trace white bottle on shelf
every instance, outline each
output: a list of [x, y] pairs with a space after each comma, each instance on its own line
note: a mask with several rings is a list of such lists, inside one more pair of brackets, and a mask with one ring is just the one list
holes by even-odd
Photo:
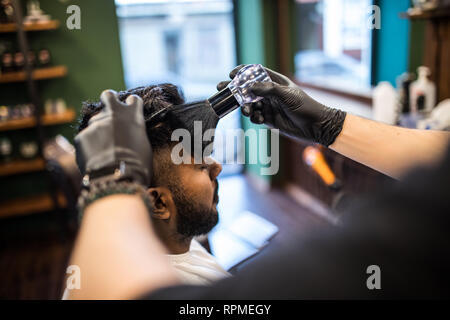
[[392, 85], [388, 82], [381, 82], [373, 89], [373, 119], [377, 121], [392, 125], [396, 124], [397, 120], [398, 120], [399, 110], [398, 96], [396, 91]]
[[[418, 68], [418, 79], [411, 84], [410, 93], [410, 100], [411, 112], [423, 111], [427, 112], [431, 112], [434, 107], [436, 103], [436, 88], [434, 83], [427, 78], [430, 74], [430, 68], [422, 66]], [[422, 110], [419, 108], [423, 107]]]

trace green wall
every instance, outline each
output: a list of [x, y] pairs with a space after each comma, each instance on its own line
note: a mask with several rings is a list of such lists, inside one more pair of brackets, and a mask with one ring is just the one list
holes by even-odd
[[263, 9], [261, 0], [247, 0], [243, 1], [241, 0], [236, 3], [237, 6], [236, 11], [238, 22], [238, 32], [239, 50], [238, 55], [239, 63], [245, 64], [250, 63], [265, 63], [263, 19]]
[[412, 21], [410, 24], [410, 40], [409, 61], [408, 68], [410, 72], [417, 72], [417, 68], [423, 64], [424, 51], [425, 37], [425, 21]]
[[[59, 80], [46, 82], [43, 88], [43, 98], [48, 98], [61, 96], [65, 98], [69, 105], [79, 109], [82, 101], [89, 99], [98, 99], [101, 91], [107, 88], [118, 90], [125, 89], [117, 21], [114, 0], [83, 0], [62, 2], [51, 0], [41, 0], [41, 7], [53, 17], [63, 22], [60, 29], [54, 32], [41, 33], [38, 37], [32, 37], [32, 45], [36, 47], [44, 45], [49, 47], [53, 55], [55, 64], [65, 64], [68, 68], [68, 77]], [[81, 30], [69, 30], [66, 26], [66, 20], [69, 15], [66, 12], [67, 6], [72, 4], [78, 5], [81, 10]], [[73, 133], [65, 130], [68, 136]]]
[[[55, 19], [60, 20], [61, 24], [60, 29], [53, 31], [31, 32], [27, 33], [31, 49], [50, 48], [54, 65], [66, 65], [68, 69], [68, 74], [65, 78], [41, 81], [37, 82], [42, 101], [48, 98], [64, 98], [69, 105], [79, 111], [82, 101], [89, 99], [97, 99], [103, 89], [108, 88], [120, 90], [125, 88], [118, 31], [118, 26], [115, 9], [114, 0], [86, 0], [70, 1], [40, 0], [41, 8]], [[0, 201], [17, 196], [39, 192], [47, 188], [43, 173], [36, 173], [2, 178]], [[0, 104], [13, 104], [29, 102], [28, 94], [24, 83], [0, 85]], [[81, 30], [69, 30], [66, 26], [66, 19], [70, 16], [66, 12], [67, 7], [73, 4], [78, 5], [81, 10]], [[46, 128], [45, 132], [52, 136], [61, 133], [72, 141], [75, 131], [75, 126], [69, 124]], [[30, 129], [4, 133], [0, 133], [0, 136], [8, 136], [15, 142], [35, 139], [35, 131]], [[15, 41], [15, 34], [9, 35], [0, 35], [2, 41], [7, 40]]]
[[[253, 0], [237, 0], [235, 4], [237, 18], [238, 64], [250, 64], [259, 63], [271, 68], [276, 68], [276, 39], [274, 35], [275, 29], [275, 1]], [[247, 172], [260, 177], [269, 182], [272, 176], [260, 175], [260, 169], [265, 166], [259, 163], [255, 164], [248, 164], [249, 154], [249, 150], [260, 150], [256, 147], [252, 147], [248, 145], [249, 141], [246, 141], [246, 164], [245, 168]], [[267, 128], [264, 126], [252, 124], [248, 117], [242, 117], [242, 125], [244, 130], [253, 129], [258, 130]], [[267, 135], [268, 138], [266, 142], [268, 151], [270, 149], [270, 136]], [[257, 139], [261, 139], [260, 134]]]
[[[35, 50], [42, 48], [50, 48], [54, 65], [66, 65], [68, 69], [68, 74], [65, 78], [41, 81], [37, 82], [43, 103], [47, 98], [64, 98], [69, 105], [79, 111], [82, 101], [88, 99], [98, 99], [99, 95], [103, 89], [108, 88], [119, 90], [125, 88], [118, 32], [118, 25], [115, 10], [114, 0], [88, 0], [68, 1], [40, 0], [41, 8], [53, 18], [59, 20], [61, 24], [58, 30], [51, 31], [31, 32], [27, 33], [31, 48]], [[4, 85], [0, 86], [1, 103], [16, 103], [29, 101], [25, 85], [21, 83]], [[67, 7], [72, 4], [80, 6], [81, 12], [81, 30], [69, 30], [66, 26], [66, 19], [70, 16], [66, 12]], [[68, 130], [69, 126], [60, 126], [52, 132], [62, 132], [70, 139], [74, 132]], [[15, 34], [10, 34], [7, 38], [15, 43]]]

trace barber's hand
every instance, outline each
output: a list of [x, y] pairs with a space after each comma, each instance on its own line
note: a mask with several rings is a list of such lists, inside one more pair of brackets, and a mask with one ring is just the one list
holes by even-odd
[[[273, 82], [257, 82], [249, 89], [257, 96], [263, 97], [264, 99], [252, 104], [244, 105], [241, 109], [243, 114], [250, 117], [251, 121], [257, 124], [264, 123], [271, 127], [280, 129], [283, 133], [293, 137], [307, 139], [328, 146], [333, 143], [341, 131], [346, 116], [345, 112], [327, 107], [316, 101], [309, 96], [287, 77], [269, 69], [265, 68]], [[245, 65], [240, 65], [233, 70], [229, 75], [232, 80], [238, 72]], [[230, 82], [220, 82], [217, 87], [218, 91], [222, 89]]]
[[83, 175], [88, 174], [90, 180], [111, 176], [118, 180], [126, 180], [139, 183], [145, 186], [150, 184], [152, 161], [152, 150], [146, 134], [143, 112], [143, 102], [141, 98], [135, 95], [129, 96], [124, 104], [118, 100], [116, 92], [106, 89], [101, 95], [101, 100], [105, 107], [102, 111], [90, 119], [88, 127], [78, 134], [75, 138], [75, 143], [77, 154], [77, 163]]

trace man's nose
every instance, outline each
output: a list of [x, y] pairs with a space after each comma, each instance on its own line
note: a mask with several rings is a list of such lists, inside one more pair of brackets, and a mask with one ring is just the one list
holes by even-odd
[[215, 180], [218, 176], [222, 170], [222, 165], [215, 159], [211, 157], [208, 157], [211, 164], [210, 163], [209, 168], [210, 176], [211, 180]]

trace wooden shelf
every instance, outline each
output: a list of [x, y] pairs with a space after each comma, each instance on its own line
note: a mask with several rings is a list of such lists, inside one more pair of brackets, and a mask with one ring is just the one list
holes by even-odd
[[[63, 77], [67, 75], [67, 66], [55, 66], [51, 67], [34, 69], [32, 73], [33, 80], [43, 80], [48, 79], [59, 78]], [[20, 71], [18, 72], [9, 72], [0, 74], [0, 83], [7, 83], [22, 82], [26, 81], [26, 75], [25, 71]]]
[[441, 19], [448, 19], [450, 16], [450, 8], [442, 8], [438, 9], [431, 10], [415, 11], [409, 11], [401, 13], [400, 16], [401, 18], [405, 18], [413, 20], [420, 20]]
[[75, 111], [72, 109], [67, 109], [65, 113], [60, 114], [56, 114], [46, 115], [42, 116], [42, 123], [47, 126], [68, 123], [72, 122], [75, 118]]
[[40, 171], [44, 170], [45, 166], [45, 161], [41, 158], [30, 160], [18, 160], [3, 164], [0, 164], [0, 176], [8, 176], [23, 173], [31, 172]]
[[[51, 211], [55, 209], [52, 198], [49, 194], [42, 194], [24, 198], [20, 198], [6, 201], [0, 203], [0, 218], [22, 215]], [[58, 203], [60, 207], [66, 207], [67, 203], [63, 195], [58, 193]]]
[[[24, 31], [37, 31], [54, 30], [59, 28], [60, 24], [58, 20], [52, 20], [48, 21], [38, 22], [28, 23], [24, 24]], [[7, 33], [16, 32], [17, 30], [17, 24], [15, 23], [4, 23], [0, 24], [0, 33]]]
[[[70, 123], [75, 119], [75, 111], [72, 109], [68, 109], [67, 111], [61, 114], [57, 114], [45, 115], [41, 116], [42, 125], [48, 126], [53, 125], [63, 124]], [[16, 120], [11, 120], [0, 122], [0, 131], [8, 131], [29, 128], [36, 127], [36, 120], [34, 117], [25, 118]]]

